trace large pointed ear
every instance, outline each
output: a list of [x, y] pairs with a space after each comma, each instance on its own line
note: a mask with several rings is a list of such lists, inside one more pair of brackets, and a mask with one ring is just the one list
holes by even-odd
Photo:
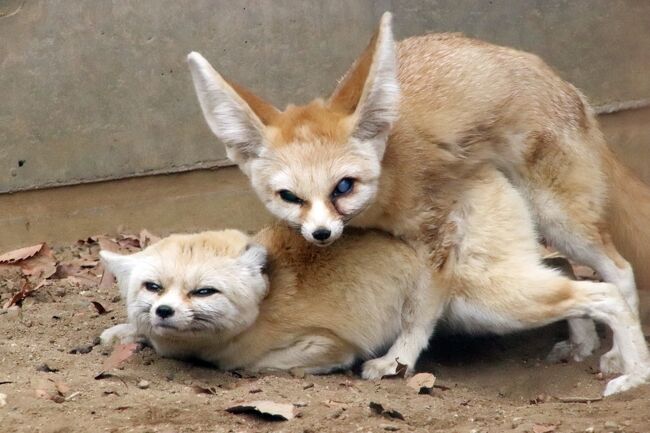
[[130, 275], [138, 260], [132, 255], [123, 255], [105, 250], [101, 250], [99, 254], [106, 269], [112, 273], [116, 277], [121, 294], [125, 298], [127, 290]]
[[241, 263], [248, 267], [252, 270], [256, 272], [260, 272], [264, 273], [267, 265], [267, 252], [266, 248], [262, 245], [255, 242], [250, 242], [246, 247], [244, 251], [239, 258], [240, 263]]
[[278, 115], [278, 110], [274, 107], [240, 86], [225, 80], [209, 63], [201, 54], [192, 51], [187, 58], [197, 96], [205, 118], [212, 132], [225, 144], [228, 157], [240, 166], [246, 164], [249, 160], [258, 156], [263, 144], [263, 136], [264, 128]]
[[[394, 40], [392, 30], [392, 15], [387, 11], [381, 18], [379, 27], [367, 47], [343, 78], [329, 99], [329, 103], [332, 108], [337, 109], [355, 116], [355, 126], [353, 130], [353, 136], [362, 140], [372, 140], [376, 138], [385, 138], [398, 115], [399, 101], [399, 84], [397, 78], [397, 66]], [[378, 149], [383, 154], [383, 149]]]

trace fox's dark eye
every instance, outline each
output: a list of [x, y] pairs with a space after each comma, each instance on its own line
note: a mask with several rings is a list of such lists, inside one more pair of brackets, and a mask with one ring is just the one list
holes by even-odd
[[220, 292], [219, 290], [212, 287], [205, 287], [198, 289], [191, 292], [192, 296], [206, 297]]
[[332, 193], [332, 197], [336, 197], [348, 194], [353, 189], [355, 180], [352, 178], [344, 178], [339, 181]]
[[279, 191], [277, 192], [283, 201], [291, 203], [296, 204], [303, 204], [303, 200], [298, 197], [293, 193], [288, 190], [284, 189]]
[[148, 281], [144, 283], [144, 285], [145, 289], [151, 292], [156, 293], [162, 291], [162, 286], [159, 285], [159, 284], [149, 281]]

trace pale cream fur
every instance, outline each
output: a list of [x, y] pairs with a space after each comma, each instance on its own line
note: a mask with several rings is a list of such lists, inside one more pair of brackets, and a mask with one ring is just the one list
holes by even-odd
[[[341, 224], [382, 229], [416, 244], [426, 244], [436, 281], [447, 282], [464, 301], [453, 305], [474, 314], [486, 305], [464, 304], [474, 300], [500, 305], [518, 320], [542, 320], [539, 311], [557, 318], [564, 310], [549, 299], [551, 308], [514, 306], [507, 293], [523, 297], [560, 290], [535, 257], [528, 255], [539, 235], [573, 259], [596, 269], [611, 286], [613, 300], [621, 290], [636, 321], [638, 301], [632, 267], [616, 250], [614, 241], [636, 265], [639, 284], [650, 284], [647, 264], [650, 259], [650, 205], [648, 188], [620, 166], [606, 145], [594, 115], [584, 96], [534, 55], [453, 34], [431, 34], [393, 43], [390, 16], [386, 14], [368, 47], [351, 68], [327, 101], [318, 99], [305, 106], [290, 106], [282, 113], [258, 98], [240, 93], [239, 109], [262, 119], [258, 136], [246, 145], [256, 151], [235, 160], [249, 176], [254, 189], [271, 212], [301, 229], [307, 240], [327, 247], [342, 233]], [[191, 53], [189, 62], [206, 119], [210, 123], [217, 106], [204, 103], [215, 88], [231, 88], [198, 53]], [[576, 360], [589, 355], [599, 344], [593, 323], [577, 318], [570, 321], [571, 340], [557, 345], [556, 358], [571, 353]], [[604, 370], [611, 371], [624, 365], [616, 346], [600, 361]], [[499, 205], [499, 195], [492, 190], [510, 186], [517, 197], [514, 208]], [[352, 192], [333, 199], [332, 192], [342, 178], [355, 179]], [[318, 242], [311, 234], [316, 226], [331, 229], [332, 237]], [[286, 188], [302, 199], [300, 204], [284, 202], [278, 192]], [[484, 313], [486, 327], [509, 322], [502, 317]], [[623, 356], [646, 359], [647, 348], [637, 341], [637, 356], [626, 352]], [[385, 77], [393, 69], [400, 89], [399, 104], [395, 96], [394, 81]], [[227, 143], [226, 128], [213, 129]], [[511, 240], [518, 227], [527, 227], [524, 233]], [[520, 255], [530, 259], [520, 266]], [[647, 366], [637, 371], [642, 378]]]
[[[430, 313], [443, 305], [442, 292], [432, 291], [426, 262], [412, 247], [381, 232], [349, 233], [331, 249], [321, 249], [304, 241], [301, 236], [287, 227], [275, 226], [263, 230], [252, 238], [234, 230], [171, 236], [135, 255], [123, 256], [102, 252], [102, 257], [108, 268], [115, 272], [129, 311], [129, 323], [117, 325], [101, 334], [103, 342], [147, 340], [161, 355], [182, 358], [196, 358], [215, 363], [225, 369], [245, 368], [253, 370], [302, 368], [319, 373], [351, 365], [355, 358], [368, 359], [395, 342], [409, 348], [407, 352], [400, 350], [401, 362], [413, 365], [432, 334], [435, 317]], [[187, 294], [203, 286], [212, 286], [222, 292], [206, 297], [193, 297]], [[155, 309], [162, 304], [173, 306], [175, 314], [163, 320], [156, 318]], [[160, 293], [152, 294], [144, 286], [145, 281], [153, 281], [164, 287]], [[211, 312], [199, 322], [181, 320], [197, 312]], [[245, 257], [255, 251], [256, 261]]]
[[[457, 217], [466, 220], [466, 227], [478, 227], [471, 222], [478, 217], [487, 227], [463, 232], [454, 253], [458, 266], [447, 266], [431, 281], [428, 257], [405, 243], [380, 232], [351, 231], [327, 250], [309, 244], [291, 229], [277, 225], [263, 230], [252, 239], [238, 231], [210, 232], [193, 235], [177, 235], [167, 238], [137, 254], [125, 256], [101, 252], [107, 268], [116, 273], [129, 313], [129, 323], [108, 328], [102, 335], [102, 342], [146, 340], [163, 356], [203, 359], [226, 369], [243, 368], [254, 370], [304, 368], [309, 372], [322, 373], [351, 365], [355, 358], [367, 359], [377, 355], [383, 347], [392, 346], [384, 356], [364, 362], [362, 373], [364, 378], [377, 378], [395, 371], [398, 361], [412, 368], [427, 343], [443, 310], [452, 325], [468, 330], [490, 330], [498, 333], [541, 326], [565, 318], [590, 316], [611, 326], [618, 348], [625, 354], [620, 367], [626, 374], [610, 382], [605, 390], [606, 396], [644, 383], [650, 376], [650, 357], [635, 316], [618, 290], [610, 284], [572, 281], [541, 264], [529, 219], [517, 227], [504, 227], [499, 217], [528, 213], [523, 201], [502, 175], [488, 171], [470, 192]], [[487, 248], [496, 238], [521, 245], [517, 255], [495, 263], [504, 247]], [[174, 314], [161, 320], [154, 311], [161, 305], [173, 306]], [[221, 291], [206, 297], [191, 296], [195, 290], [208, 286]], [[145, 287], [148, 280], [161, 285], [159, 293], [152, 293]], [[490, 280], [493, 293], [472, 289]], [[479, 215], [488, 208], [496, 218], [488, 222]], [[530, 289], [519, 290], [522, 283]]]

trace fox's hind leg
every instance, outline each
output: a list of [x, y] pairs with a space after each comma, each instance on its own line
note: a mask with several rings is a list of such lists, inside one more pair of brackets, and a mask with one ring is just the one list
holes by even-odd
[[[571, 234], [556, 230], [552, 226], [548, 236], [553, 244], [561, 251], [573, 259], [595, 269], [604, 281], [613, 284], [619, 288], [634, 315], [638, 318], [638, 297], [631, 265], [619, 254], [612, 242], [609, 234], [603, 227], [599, 230], [595, 227], [583, 226], [575, 229]], [[613, 348], [601, 358], [601, 370], [607, 373], [620, 372], [622, 364], [615, 342]], [[558, 344], [550, 356], [562, 356], [562, 343]]]
[[[550, 132], [531, 134], [530, 151], [520, 175], [510, 177], [527, 198], [540, 231], [548, 242], [573, 260], [596, 270], [603, 280], [614, 285], [620, 290], [634, 313], [638, 314], [638, 297], [632, 267], [618, 252], [611, 240], [605, 220], [608, 186], [602, 163], [601, 154], [606, 145], [596, 125], [589, 124], [584, 130], [573, 130], [569, 133], [555, 134]], [[568, 342], [559, 343], [551, 353], [550, 358], [559, 358], [571, 355], [575, 358], [583, 358], [598, 347], [594, 326], [583, 320], [572, 320], [570, 324], [570, 338]]]
[[[613, 332], [614, 342], [621, 354], [620, 362], [623, 375], [609, 382], [604, 392], [605, 396], [619, 392], [650, 381], [650, 355], [639, 323], [636, 316], [618, 289], [611, 284], [586, 281], [574, 281], [558, 275], [553, 271], [539, 267], [515, 273], [520, 278], [518, 285], [508, 288], [502, 287], [503, 292], [501, 299], [482, 296], [478, 299], [465, 298], [464, 302], [471, 304], [475, 311], [483, 310], [511, 325], [513, 330], [532, 328], [565, 319], [590, 317], [609, 326]], [[527, 289], [522, 290], [519, 284]]]
[[[588, 317], [605, 324], [612, 329], [614, 342], [621, 354], [620, 365], [623, 375], [609, 382], [605, 391], [607, 395], [626, 390], [650, 380], [650, 355], [638, 319], [619, 290], [613, 284], [588, 281], [574, 281], [559, 274], [556, 270], [544, 267], [531, 249], [520, 248], [521, 244], [511, 244], [507, 254], [502, 254], [499, 261], [491, 260], [492, 266], [485, 266], [476, 260], [474, 249], [467, 252], [467, 259], [461, 257], [454, 275], [454, 282], [459, 291], [450, 302], [449, 310], [453, 322], [460, 324], [481, 324], [480, 328], [500, 333], [543, 326], [560, 320], [584, 318]], [[470, 262], [473, 267], [479, 267], [481, 272], [471, 272], [466, 270]]]
[[535, 233], [529, 211], [518, 193], [497, 176], [468, 193], [467, 202], [471, 204], [465, 210], [460, 221], [460, 242], [455, 246], [456, 256], [449, 266], [453, 266], [449, 283], [456, 288], [448, 310], [452, 322], [470, 329], [486, 330], [499, 333], [536, 327], [565, 319], [580, 319], [591, 318], [604, 323], [612, 329], [614, 336], [614, 345], [621, 351], [620, 366], [625, 375], [609, 384], [606, 393], [618, 392], [644, 382], [650, 377], [650, 355], [643, 336], [638, 318], [618, 288], [612, 284], [587, 281], [574, 281], [543, 265], [535, 240]]

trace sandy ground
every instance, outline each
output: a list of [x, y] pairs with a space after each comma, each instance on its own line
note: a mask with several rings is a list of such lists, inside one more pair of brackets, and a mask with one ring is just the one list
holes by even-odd
[[[363, 382], [354, 371], [326, 376], [291, 374], [253, 376], [220, 372], [210, 367], [161, 358], [148, 347], [141, 350], [104, 378], [96, 378], [112, 349], [92, 345], [102, 330], [124, 320], [125, 313], [114, 286], [97, 287], [101, 270], [94, 261], [98, 247], [94, 241], [54, 250], [58, 272], [17, 307], [0, 311], [0, 432], [263, 432], [270, 431], [303, 432], [523, 432], [539, 433], [562, 432], [650, 432], [650, 385], [618, 396], [591, 402], [565, 402], [567, 397], [598, 398], [606, 380], [597, 371], [597, 356], [583, 363], [545, 364], [543, 357], [566, 332], [564, 324], [514, 336], [472, 338], [438, 334], [418, 365], [418, 370], [435, 373], [437, 382], [431, 394], [417, 394], [402, 378]], [[239, 403], [265, 399], [295, 405], [297, 417], [288, 421], [272, 421], [249, 415], [227, 413], [225, 409]], [[16, 266], [4, 269], [0, 283], [0, 299], [3, 305], [20, 286], [20, 270]], [[370, 403], [379, 403], [394, 416], [373, 414]], [[98, 301], [108, 312], [100, 315], [90, 301]]]

